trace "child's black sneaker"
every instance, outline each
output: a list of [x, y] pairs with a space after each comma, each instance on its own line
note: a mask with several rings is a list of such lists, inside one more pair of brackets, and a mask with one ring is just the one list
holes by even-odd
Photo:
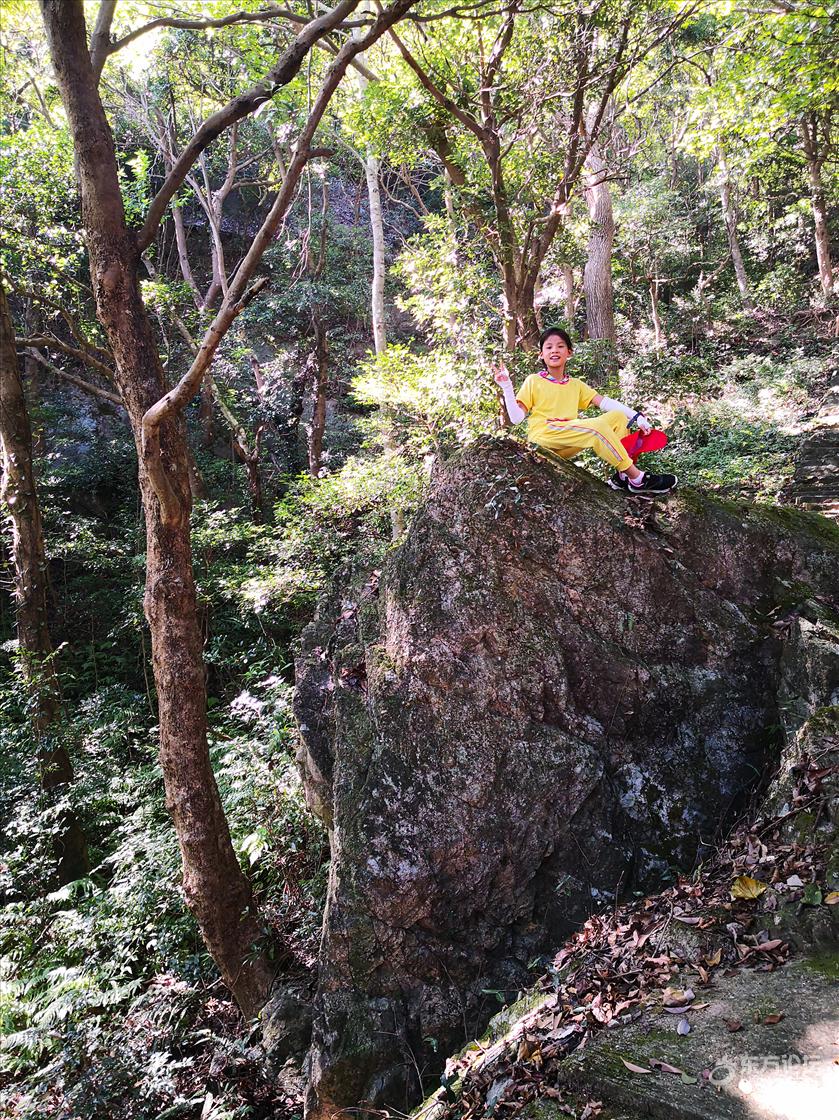
[[637, 486], [631, 483], [627, 483], [626, 490], [629, 494], [661, 494], [669, 492], [676, 487], [678, 480], [676, 476], [671, 474], [654, 474], [646, 473], [641, 483]]
[[614, 490], [622, 492], [627, 492], [629, 488], [629, 481], [618, 472], [616, 470], [608, 480], [608, 486]]

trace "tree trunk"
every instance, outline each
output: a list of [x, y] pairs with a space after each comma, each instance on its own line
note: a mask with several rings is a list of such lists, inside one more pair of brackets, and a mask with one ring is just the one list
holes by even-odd
[[822, 169], [827, 150], [827, 143], [820, 152], [818, 132], [819, 119], [817, 113], [809, 113], [802, 118], [800, 125], [807, 166], [815, 230], [815, 241], [817, 261], [822, 292], [826, 296], [832, 295], [834, 288], [833, 268], [830, 249], [830, 240], [827, 217], [827, 207], [822, 178]]
[[[180, 205], [173, 205], [172, 212], [176, 241], [176, 245], [181, 273], [184, 280], [190, 288], [196, 308], [202, 311], [203, 304], [201, 296], [190, 265], [182, 209]], [[172, 169], [167, 164], [167, 171]]]
[[[17, 360], [14, 334], [4, 289], [0, 285], [0, 445], [2, 449], [2, 483], [0, 497], [7, 510], [11, 532], [19, 655], [26, 686], [31, 698], [41, 786], [53, 796], [60, 796], [73, 779], [72, 764], [66, 748], [54, 731], [61, 715], [60, 689], [48, 623], [48, 578], [40, 512], [32, 464], [32, 437], [25, 396]], [[59, 879], [63, 885], [90, 873], [86, 841], [75, 815], [64, 811], [53, 844]]]
[[575, 313], [574, 274], [573, 268], [569, 265], [562, 266], [565, 294], [565, 317], [570, 329], [573, 325]]
[[385, 242], [379, 181], [380, 169], [379, 160], [369, 151], [365, 159], [365, 171], [368, 193], [372, 237], [373, 241], [373, 271], [371, 291], [371, 301], [372, 323], [375, 352], [380, 355], [387, 347], [385, 319], [384, 290], [386, 266], [385, 261]]
[[722, 147], [717, 145], [716, 154], [717, 162], [720, 172], [720, 195], [729, 246], [739, 291], [744, 308], [751, 311], [754, 307], [741, 251], [737, 229], [737, 216], [731, 193], [731, 186], [728, 166]]
[[658, 290], [659, 282], [657, 278], [653, 276], [648, 278], [651, 304], [651, 309], [654, 331], [654, 341], [656, 352], [661, 350], [663, 339], [663, 333], [659, 310], [659, 303]]
[[314, 380], [313, 410], [309, 436], [308, 456], [309, 460], [309, 472], [312, 477], [318, 477], [321, 467], [326, 415], [326, 392], [328, 380], [328, 342], [319, 312], [314, 308], [312, 318], [315, 342], [315, 348], [313, 356]]
[[589, 340], [606, 340], [614, 346], [616, 342], [611, 265], [614, 234], [615, 229], [610, 188], [606, 179], [607, 167], [595, 144], [590, 151], [585, 163], [585, 197], [591, 222], [583, 284], [586, 304], [586, 332]]
[[[159, 706], [161, 768], [182, 856], [184, 894], [224, 980], [248, 1018], [263, 1006], [274, 974], [263, 947], [263, 932], [248, 883], [236, 859], [209, 757], [206, 729], [206, 694], [201, 635], [192, 567], [189, 518], [191, 505], [183, 418], [164, 419], [155, 445], [143, 446], [142, 416], [167, 390], [151, 327], [141, 296], [138, 277], [139, 255], [136, 237], [126, 227], [112, 136], [98, 95], [87, 46], [83, 7], [79, 0], [40, 0], [54, 69], [73, 138], [97, 313], [107, 334], [116, 365], [115, 377], [129, 417], [136, 444], [147, 538], [147, 573], [144, 605], [151, 632], [153, 667]], [[168, 496], [164, 507], [158, 497], [158, 488]]]

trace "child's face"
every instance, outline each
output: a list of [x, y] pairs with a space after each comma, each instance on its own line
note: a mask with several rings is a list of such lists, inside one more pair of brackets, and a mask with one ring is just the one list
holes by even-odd
[[558, 335], [550, 335], [543, 344], [540, 354], [550, 372], [556, 369], [563, 369], [571, 355], [571, 351], [565, 341]]

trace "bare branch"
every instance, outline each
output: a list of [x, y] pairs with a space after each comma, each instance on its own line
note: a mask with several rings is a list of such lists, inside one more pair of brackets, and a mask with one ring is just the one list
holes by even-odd
[[26, 286], [15, 283], [5, 272], [2, 277], [16, 295], [25, 297], [46, 307], [50, 307], [58, 312], [65, 321], [72, 336], [88, 354], [102, 362], [106, 363], [113, 360], [112, 354], [108, 350], [91, 343], [86, 334], [69, 311], [59, 303], [37, 293]]
[[357, 6], [359, 0], [340, 0], [336, 7], [306, 25], [283, 54], [274, 68], [260, 81], [204, 121], [178, 158], [151, 204], [142, 229], [138, 235], [138, 246], [141, 253], [151, 244], [166, 208], [200, 153], [229, 126], [247, 116], [268, 100], [281, 88], [295, 77], [314, 42], [341, 23], [342, 19]]
[[288, 208], [303, 169], [311, 156], [311, 142], [335, 90], [353, 58], [374, 43], [411, 7], [415, 0], [396, 0], [390, 7], [380, 12], [372, 26], [364, 35], [347, 41], [325, 75], [307, 120], [298, 138], [283, 185], [244, 259], [232, 279], [227, 296], [213, 322], [207, 330], [191, 367], [177, 385], [147, 410], [142, 420], [144, 453], [153, 452], [159, 439], [159, 428], [164, 419], [180, 411], [196, 393], [222, 338], [234, 320], [247, 304], [267, 284], [267, 278], [260, 279], [250, 290], [246, 288], [267, 247], [273, 238]]
[[40, 336], [18, 339], [18, 346], [44, 347], [62, 352], [95, 370], [109, 380], [113, 380], [113, 370], [90, 354], [85, 351], [71, 346], [53, 336]]
[[[124, 407], [121, 397], [113, 393], [92, 384], [75, 375], [56, 366], [52, 363], [37, 349], [33, 347], [26, 347], [26, 353], [45, 367], [48, 371], [89, 394], [119, 406]], [[19, 340], [17, 345], [21, 345]]]
[[111, 43], [110, 32], [116, 6], [117, 0], [101, 0], [94, 29], [90, 42], [90, 48], [91, 62], [96, 82], [98, 83], [106, 58], [118, 48]]
[[[175, 29], [196, 30], [203, 30], [227, 27], [239, 23], [250, 23], [263, 22], [275, 19], [283, 19], [298, 25], [307, 22], [297, 13], [276, 6], [256, 11], [244, 11], [217, 18], [193, 19], [178, 17], [159, 17], [135, 29], [116, 41], [108, 44], [107, 55], [115, 53], [140, 37], [158, 28], [166, 27]], [[115, 0], [103, 0], [103, 7], [106, 2], [115, 3]]]

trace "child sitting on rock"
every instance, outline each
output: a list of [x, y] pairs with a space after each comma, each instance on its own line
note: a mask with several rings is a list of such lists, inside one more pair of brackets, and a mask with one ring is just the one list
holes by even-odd
[[[510, 376], [503, 367], [494, 374], [495, 380], [501, 387], [509, 419], [514, 425], [528, 416], [528, 440], [565, 458], [571, 458], [588, 447], [616, 470], [608, 482], [611, 488], [628, 493], [661, 494], [673, 490], [678, 480], [673, 474], [651, 474], [637, 469], [621, 441], [631, 424], [636, 424], [642, 432], [649, 432], [652, 426], [642, 413], [599, 393], [582, 381], [567, 374], [564, 369], [574, 350], [569, 336], [563, 329], [548, 327], [540, 337], [540, 354], [546, 369], [527, 377], [518, 392], [514, 395]], [[578, 417], [578, 412], [593, 404], [605, 414], [592, 419]]]

